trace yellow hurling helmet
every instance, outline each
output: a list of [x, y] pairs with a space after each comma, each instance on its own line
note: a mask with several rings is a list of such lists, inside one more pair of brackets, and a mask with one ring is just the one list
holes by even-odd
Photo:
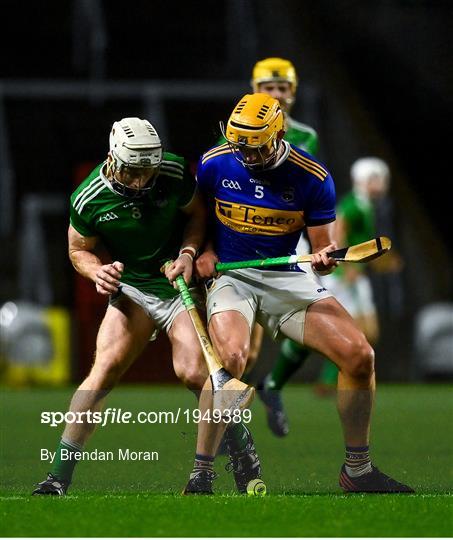
[[[284, 118], [279, 102], [267, 94], [261, 93], [244, 95], [236, 105], [228, 121], [226, 128], [221, 124], [224, 136], [230, 145], [236, 157], [245, 165], [252, 168], [257, 167], [265, 168], [275, 161], [280, 144], [284, 134]], [[251, 163], [250, 158], [252, 153], [259, 156], [259, 161]]]
[[275, 57], [267, 58], [256, 63], [253, 69], [251, 84], [254, 92], [258, 92], [258, 85], [265, 82], [288, 82], [290, 83], [293, 94], [295, 94], [298, 82], [298, 81], [295, 69], [292, 63], [288, 60]]

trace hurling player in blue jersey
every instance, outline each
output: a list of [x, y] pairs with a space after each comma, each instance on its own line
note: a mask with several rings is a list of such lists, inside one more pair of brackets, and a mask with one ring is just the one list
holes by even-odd
[[[369, 436], [371, 412], [375, 390], [374, 351], [345, 309], [310, 273], [306, 273], [296, 265], [270, 269], [248, 269], [228, 271], [216, 278], [215, 263], [294, 254], [301, 231], [305, 226], [312, 248], [312, 269], [321, 274], [330, 273], [337, 264], [326, 254], [336, 247], [332, 235], [335, 218], [335, 189], [332, 177], [322, 164], [306, 152], [284, 141], [284, 121], [279, 102], [267, 94], [255, 93], [244, 97], [237, 103], [224, 130], [227, 143], [213, 148], [202, 156], [197, 173], [198, 186], [206, 200], [212, 221], [210, 244], [197, 260], [197, 272], [201, 278], [215, 277], [208, 291], [207, 305], [210, 335], [226, 369], [240, 379], [246, 366], [251, 332], [256, 319], [274, 338], [284, 336], [317, 351], [334, 362], [339, 367], [338, 390], [338, 407], [346, 448], [346, 457], [340, 473], [340, 486], [346, 492], [413, 492], [411, 488], [394, 480], [381, 472], [372, 464], [369, 454]], [[204, 450], [214, 459], [216, 447]]]

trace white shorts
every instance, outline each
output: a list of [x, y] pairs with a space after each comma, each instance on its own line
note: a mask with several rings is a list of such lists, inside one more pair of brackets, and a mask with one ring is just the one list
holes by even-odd
[[361, 275], [352, 283], [345, 281], [341, 275], [331, 274], [320, 278], [323, 285], [331, 291], [336, 298], [349, 313], [354, 318], [376, 315], [376, 311], [370, 279], [365, 275]]
[[246, 319], [251, 330], [256, 319], [274, 339], [279, 335], [281, 325], [298, 312], [298, 324], [302, 325], [301, 333], [303, 337], [303, 326], [307, 307], [314, 302], [332, 296], [315, 278], [313, 273], [278, 271], [255, 269], [242, 269], [229, 271], [213, 281], [208, 289], [207, 306], [208, 322], [213, 314], [231, 310], [240, 312]]
[[[150, 338], [150, 342], [156, 339], [160, 329], [164, 329], [168, 333], [177, 315], [185, 310], [181, 297], [178, 295], [170, 299], [162, 299], [150, 293], [145, 293], [134, 287], [120, 282], [120, 288], [119, 292], [109, 298], [109, 305], [115, 306], [120, 300], [123, 294], [142, 307], [144, 311], [156, 324], [158, 328], [153, 333]], [[198, 307], [204, 308], [204, 303], [202, 296], [197, 288], [193, 287], [189, 289], [194, 300]]]

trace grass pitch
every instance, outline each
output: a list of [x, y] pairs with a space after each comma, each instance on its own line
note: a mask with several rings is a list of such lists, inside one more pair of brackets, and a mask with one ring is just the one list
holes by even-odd
[[[41, 448], [55, 450], [62, 428], [40, 424], [41, 411], [66, 411], [73, 390], [1, 390], [0, 473], [0, 535], [5, 536], [192, 536], [200, 537], [283, 536], [391, 536], [453, 536], [453, 386], [447, 385], [380, 386], [378, 390], [372, 430], [372, 453], [374, 461], [380, 469], [417, 489], [416, 495], [343, 495], [337, 484], [344, 451], [334, 400], [317, 398], [309, 385], [288, 386], [283, 395], [291, 423], [288, 437], [278, 440], [267, 429], [263, 407], [258, 400], [253, 404], [251, 425], [269, 494], [264, 498], [236, 496], [232, 474], [223, 470], [227, 459], [221, 455], [215, 462], [219, 477], [215, 483], [216, 497], [183, 497], [179, 494], [185, 484], [193, 462], [197, 426], [183, 417], [177, 424], [111, 424], [97, 429], [86, 450], [114, 451], [114, 461], [85, 461], [78, 464], [69, 496], [65, 498], [29, 497], [34, 483], [43, 480], [51, 465], [40, 460]], [[181, 387], [119, 387], [110, 396], [108, 406], [132, 412], [190, 410], [195, 406], [193, 395]], [[117, 448], [158, 452], [159, 459], [154, 461], [117, 461]]]

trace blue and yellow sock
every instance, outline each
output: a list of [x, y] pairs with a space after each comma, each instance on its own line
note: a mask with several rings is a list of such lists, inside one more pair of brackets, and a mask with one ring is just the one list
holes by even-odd
[[208, 471], [213, 472], [214, 457], [200, 454], [195, 454], [194, 465], [190, 477], [192, 479], [199, 473], [203, 471]]

